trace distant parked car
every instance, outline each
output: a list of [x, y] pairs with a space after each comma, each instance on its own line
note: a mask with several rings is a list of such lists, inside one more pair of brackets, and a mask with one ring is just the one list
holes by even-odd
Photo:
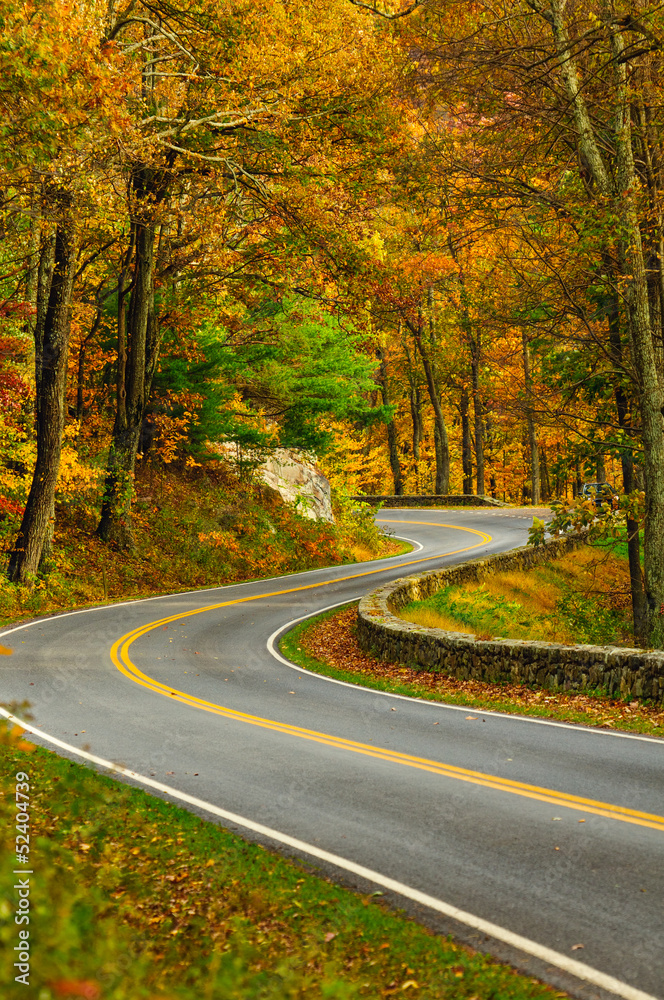
[[605, 502], [612, 508], [616, 508], [618, 498], [615, 489], [609, 484], [605, 482], [603, 483], [587, 483], [582, 486], [582, 496], [586, 499], [592, 500], [595, 506], [599, 509]]

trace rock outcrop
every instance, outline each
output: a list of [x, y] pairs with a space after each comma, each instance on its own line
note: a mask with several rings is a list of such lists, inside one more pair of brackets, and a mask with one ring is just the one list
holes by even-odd
[[313, 461], [309, 461], [300, 454], [283, 449], [278, 450], [262, 464], [257, 471], [257, 476], [273, 489], [277, 490], [286, 502], [294, 504], [303, 515], [314, 520], [323, 520], [334, 522], [331, 501], [331, 492], [330, 483]]

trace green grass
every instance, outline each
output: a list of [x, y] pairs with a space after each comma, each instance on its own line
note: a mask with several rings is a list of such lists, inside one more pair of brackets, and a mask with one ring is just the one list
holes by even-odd
[[527, 604], [502, 594], [491, 593], [484, 584], [472, 587], [446, 586], [424, 600], [411, 602], [402, 608], [400, 615], [403, 619], [429, 627], [438, 627], [452, 631], [462, 631], [476, 634], [480, 638], [500, 637], [522, 640], [603, 645], [616, 643], [622, 640], [630, 626], [625, 614], [600, 606], [595, 598], [561, 588], [560, 595], [552, 611], [547, 614], [534, 612]]
[[[2, 767], [0, 808], [4, 863], [0, 877], [0, 981], [5, 999], [84, 997], [94, 1000], [292, 1000], [309, 997], [330, 1000], [411, 996], [440, 1000], [541, 1000], [554, 994], [541, 984], [432, 934], [374, 899], [345, 890], [187, 811], [38, 748], [29, 754], [15, 738], [4, 738], [0, 744]], [[31, 972], [29, 989], [14, 980], [14, 946], [17, 942], [14, 860], [14, 775], [21, 770], [29, 775], [31, 803]]]
[[[610, 538], [602, 539], [596, 539], [591, 543], [593, 547], [609, 551], [617, 557], [627, 561], [628, 557], [627, 534], [626, 529], [621, 530], [620, 535], [617, 539]], [[644, 530], [639, 531], [640, 545], [640, 558], [641, 564], [643, 567], [643, 556]]]

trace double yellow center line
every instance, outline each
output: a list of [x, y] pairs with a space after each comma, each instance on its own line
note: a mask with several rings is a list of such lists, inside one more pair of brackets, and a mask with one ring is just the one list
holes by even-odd
[[[142, 672], [131, 660], [128, 650], [136, 640], [156, 629], [187, 618], [226, 607], [313, 589], [382, 572], [380, 568], [331, 580], [240, 598], [169, 616], [136, 628], [116, 641], [110, 650], [111, 659], [119, 671], [134, 682], [153, 692], [188, 706], [240, 722], [323, 745], [450, 778], [544, 802], [557, 806], [664, 831], [664, 817], [541, 787], [371, 745], [238, 711], [194, 696], [160, 682]], [[485, 533], [466, 528], [455, 528], [481, 536], [482, 541], [473, 546], [441, 554], [447, 556], [475, 548], [492, 540]], [[424, 558], [399, 564], [404, 566], [431, 560], [429, 556]], [[433, 524], [437, 527], [457, 527], [429, 522], [400, 522], [401, 523]]]

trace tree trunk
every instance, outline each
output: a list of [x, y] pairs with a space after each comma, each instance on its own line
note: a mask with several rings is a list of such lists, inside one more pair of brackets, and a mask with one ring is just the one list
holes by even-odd
[[[458, 254], [458, 249], [448, 232], [448, 249], [458, 268], [459, 295], [460, 301], [459, 316], [460, 324], [469, 348], [471, 371], [471, 386], [474, 414], [474, 431], [477, 486], [476, 493], [482, 497], [485, 493], [485, 476], [483, 408], [480, 393], [480, 364], [481, 348], [479, 335], [473, 336], [473, 324], [470, 311], [470, 301], [466, 285], [464, 270]], [[472, 445], [469, 425], [467, 393], [464, 389], [461, 405], [462, 431], [462, 460], [464, 493], [472, 494]], [[471, 481], [468, 489], [469, 477]]]
[[[434, 413], [434, 441], [436, 460], [436, 471], [434, 489], [435, 494], [446, 495], [449, 491], [450, 459], [448, 437], [441, 406], [435, 362], [423, 337], [423, 318], [421, 312], [417, 326], [408, 323], [415, 340], [416, 347], [422, 361], [428, 393]], [[429, 340], [430, 347], [436, 349], [436, 329], [434, 317], [433, 287], [429, 287], [427, 293]]]
[[42, 197], [41, 185], [35, 176], [35, 186], [32, 197], [31, 214], [31, 220], [29, 232], [28, 255], [28, 266], [26, 276], [25, 300], [34, 312], [34, 318], [28, 321], [27, 330], [33, 335], [36, 322], [36, 312], [39, 290], [39, 275], [42, 256], [41, 252], [42, 244], [41, 196]]
[[[386, 424], [387, 431], [390, 467], [392, 472], [394, 487], [394, 495], [403, 496], [403, 482], [398, 453], [398, 437], [393, 417]], [[388, 376], [385, 351], [379, 347], [376, 352], [381, 363], [379, 368], [378, 379], [380, 386], [383, 405], [389, 406]]]
[[38, 302], [35, 331], [36, 417], [37, 456], [32, 483], [20, 529], [10, 556], [8, 574], [10, 580], [23, 583], [33, 579], [47, 553], [53, 525], [55, 491], [59, 470], [64, 422], [71, 300], [76, 264], [76, 243], [70, 195], [60, 190], [55, 196], [59, 210], [52, 250], [53, 270], [49, 281], [51, 246], [46, 240], [40, 262], [40, 288], [47, 297], [45, 308]]
[[421, 410], [422, 402], [419, 385], [411, 385], [410, 390], [410, 405], [412, 424], [412, 445], [415, 471], [416, 487], [416, 493], [419, 493], [419, 464], [421, 456], [422, 422]]
[[113, 541], [121, 548], [132, 549], [135, 545], [131, 520], [131, 509], [135, 464], [141, 427], [157, 362], [160, 339], [154, 314], [154, 263], [156, 227], [151, 211], [163, 193], [147, 168], [139, 168], [133, 176], [133, 191], [143, 215], [133, 222], [130, 246], [133, 250], [134, 263], [130, 302], [124, 331], [124, 287], [121, 275], [118, 309], [118, 375], [116, 391], [116, 411], [112, 440], [109, 452], [103, 501], [97, 534], [106, 541]]
[[607, 145], [603, 137], [601, 147], [595, 135], [593, 122], [585, 103], [564, 21], [565, 0], [550, 0], [549, 13], [563, 81], [575, 122], [580, 154], [597, 193], [613, 205], [613, 221], [623, 282], [622, 291], [629, 318], [633, 362], [637, 375], [642, 426], [646, 496], [645, 537], [644, 543], [645, 591], [650, 641], [660, 648], [664, 642], [664, 431], [662, 416], [662, 392], [659, 384], [656, 347], [654, 343], [646, 262], [636, 200], [641, 185], [636, 174], [632, 144], [631, 99], [625, 55], [625, 45], [612, 0], [604, 0], [604, 24], [610, 35], [614, 92], [612, 123], [615, 152], [615, 182], [605, 165], [601, 149]]
[[596, 456], [596, 479], [598, 483], [606, 483], [606, 475], [605, 456], [603, 451], [599, 451]]
[[446, 495], [449, 491], [449, 477], [450, 463], [448, 438], [432, 363], [422, 337], [421, 328], [413, 328], [416, 345], [422, 361], [429, 397], [434, 413], [434, 438], [436, 461], [436, 473], [434, 490], [435, 494]]
[[623, 273], [630, 276], [625, 291], [625, 300], [629, 314], [633, 356], [637, 373], [645, 464], [646, 498], [645, 533], [644, 538], [645, 594], [650, 641], [659, 649], [664, 642], [664, 426], [662, 418], [662, 392], [660, 387], [650, 312], [648, 277], [635, 197], [638, 188], [632, 148], [630, 97], [625, 63], [623, 59], [624, 47], [621, 33], [614, 29], [612, 38], [617, 94], [617, 112], [615, 122], [617, 157], [617, 195], [619, 207], [619, 251]]
[[469, 398], [467, 389], [465, 387], [462, 391], [460, 401], [460, 410], [462, 430], [462, 458], [463, 480], [463, 493], [470, 496], [473, 492], [472, 442], [471, 437], [469, 411]]
[[476, 491], [478, 496], [483, 496], [485, 492], [484, 428], [483, 423], [484, 415], [480, 389], [480, 370], [481, 348], [479, 336], [469, 336], [471, 364], [472, 393], [474, 413], [474, 428], [477, 487]]
[[536, 434], [536, 429], [533, 417], [532, 400], [532, 383], [530, 365], [530, 359], [527, 335], [524, 330], [522, 334], [524, 379], [525, 389], [526, 415], [531, 467], [531, 501], [534, 507], [539, 505], [541, 497], [539, 451]]
[[422, 417], [421, 413], [422, 403], [421, 391], [406, 339], [403, 333], [403, 327], [400, 323], [401, 341], [407, 364], [407, 372], [409, 383], [409, 397], [412, 426], [412, 444], [415, 479], [415, 494], [418, 495], [420, 491], [420, 474], [419, 465], [421, 457], [422, 423]]
[[548, 501], [551, 497], [551, 488], [546, 449], [542, 448], [540, 455], [540, 467], [541, 489], [541, 497], [542, 501]]
[[447, 495], [449, 492], [449, 447], [447, 434], [444, 421], [440, 421], [436, 418], [434, 425], [434, 441], [436, 460], [436, 474], [434, 490], [435, 494], [442, 495]]
[[[647, 643], [648, 633], [648, 616], [640, 558], [639, 522], [627, 517], [626, 524], [634, 639], [639, 645]], [[620, 326], [620, 301], [617, 293], [613, 295], [608, 314], [609, 330], [609, 347], [611, 358], [618, 372], [622, 366], [622, 342]], [[630, 426], [628, 401], [619, 374], [615, 374], [613, 381], [614, 395], [619, 426], [627, 436], [633, 432]], [[624, 494], [630, 494], [635, 488], [635, 482], [633, 456], [631, 450], [621, 449], [621, 464]]]

